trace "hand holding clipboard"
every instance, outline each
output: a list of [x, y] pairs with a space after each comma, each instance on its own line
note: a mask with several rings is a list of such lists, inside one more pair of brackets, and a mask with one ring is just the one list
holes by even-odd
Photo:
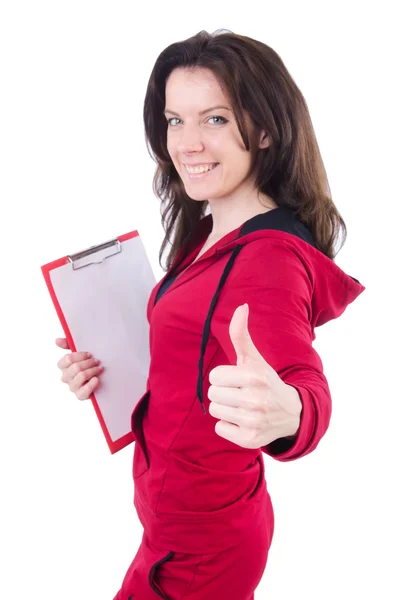
[[[79, 400], [85, 400], [90, 398], [99, 384], [99, 376], [103, 369], [103, 365], [94, 357], [88, 352], [81, 351], [79, 352], [71, 352], [63, 356], [60, 360], [57, 365], [62, 370], [62, 376], [61, 380], [69, 385], [69, 389], [74, 393]], [[56, 345], [61, 348], [68, 350], [70, 349], [66, 338], [56, 338]]]
[[111, 453], [115, 453], [133, 441], [130, 419], [135, 406], [146, 391], [150, 361], [149, 327], [146, 315], [148, 299], [156, 281], [138, 231], [132, 231], [115, 239], [54, 261], [41, 267], [51, 298], [64, 331], [71, 352], [87, 351], [100, 360], [104, 367], [100, 384], [90, 397]]

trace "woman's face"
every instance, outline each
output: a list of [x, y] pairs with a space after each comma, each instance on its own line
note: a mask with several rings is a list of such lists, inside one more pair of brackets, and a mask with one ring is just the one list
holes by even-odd
[[[250, 153], [246, 150], [229, 102], [216, 78], [210, 70], [201, 68], [190, 69], [176, 68], [171, 73], [166, 83], [164, 116], [168, 120], [167, 139], [167, 148], [174, 165], [184, 184], [188, 196], [194, 200], [235, 199], [251, 192], [253, 184], [252, 168], [257, 150], [269, 146], [269, 141], [264, 132], [257, 132], [247, 112], [245, 116], [250, 140]], [[215, 168], [203, 174], [189, 175], [186, 165], [204, 165], [213, 163], [219, 163]]]

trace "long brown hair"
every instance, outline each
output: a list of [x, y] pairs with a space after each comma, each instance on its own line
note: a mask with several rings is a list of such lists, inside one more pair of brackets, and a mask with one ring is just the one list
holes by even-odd
[[[189, 197], [167, 150], [167, 121], [164, 115], [166, 82], [173, 69], [178, 67], [189, 68], [197, 67], [210, 69], [227, 91], [240, 133], [247, 151], [251, 151], [244, 121], [243, 110], [248, 112], [255, 126], [266, 131], [271, 141], [270, 146], [258, 152], [254, 167], [256, 175], [255, 186], [259, 191], [271, 197], [279, 207], [290, 207], [312, 233], [317, 248], [332, 260], [343, 245], [347, 234], [346, 226], [332, 199], [326, 173], [305, 99], [277, 53], [269, 46], [252, 38], [221, 30], [211, 34], [204, 30], [185, 40], [171, 44], [160, 53], [151, 72], [144, 102], [144, 121], [146, 146], [157, 166], [153, 181], [153, 191], [161, 201], [161, 216], [165, 237], [160, 248], [159, 263], [167, 243], [172, 244], [165, 264], [168, 271], [180, 247], [193, 236], [201, 217], [205, 216], [208, 201], [195, 201]], [[340, 248], [336, 251], [336, 241], [342, 231]]]

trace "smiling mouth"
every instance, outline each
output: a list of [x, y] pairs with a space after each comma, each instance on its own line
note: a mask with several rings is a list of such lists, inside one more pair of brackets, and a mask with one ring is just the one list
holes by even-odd
[[211, 166], [211, 168], [201, 172], [200, 171], [194, 172], [189, 172], [186, 166], [187, 165], [183, 165], [186, 172], [190, 180], [191, 179], [201, 178], [207, 175], [213, 171], [218, 167], [220, 163], [215, 163], [215, 164]]

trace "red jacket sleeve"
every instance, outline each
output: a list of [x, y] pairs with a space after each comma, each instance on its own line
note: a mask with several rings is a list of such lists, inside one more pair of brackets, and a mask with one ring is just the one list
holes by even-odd
[[294, 245], [282, 240], [262, 239], [245, 245], [237, 257], [219, 297], [211, 322], [211, 332], [218, 341], [231, 364], [236, 364], [236, 355], [229, 334], [229, 324], [236, 308], [247, 302], [249, 306], [248, 328], [254, 344], [262, 355], [284, 382], [292, 386], [298, 391], [302, 404], [299, 429], [297, 435], [292, 441], [286, 438], [279, 439], [262, 448], [263, 452], [280, 461], [293, 460], [308, 454], [315, 449], [328, 427], [331, 414], [331, 396], [320, 357], [312, 346], [314, 335], [311, 323], [312, 299], [315, 275], [308, 261], [302, 258]]

